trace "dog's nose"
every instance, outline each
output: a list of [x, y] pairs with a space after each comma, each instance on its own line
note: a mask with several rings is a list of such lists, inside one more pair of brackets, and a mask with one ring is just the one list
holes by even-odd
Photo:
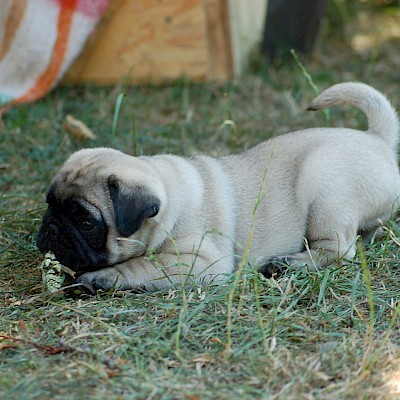
[[48, 235], [52, 237], [58, 236], [57, 235], [59, 231], [59, 227], [58, 229], [57, 225], [53, 224], [49, 224], [48, 229]]

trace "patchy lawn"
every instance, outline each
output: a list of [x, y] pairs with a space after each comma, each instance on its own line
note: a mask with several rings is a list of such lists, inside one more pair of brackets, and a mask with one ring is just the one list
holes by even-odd
[[[386, 237], [361, 249], [353, 262], [343, 262], [320, 272], [293, 271], [275, 280], [265, 280], [248, 267], [235, 287], [234, 276], [228, 277], [224, 285], [142, 294], [128, 292], [106, 293], [91, 296], [68, 293], [41, 296], [41, 274], [39, 267], [43, 257], [36, 248], [35, 238], [45, 206], [44, 195], [55, 171], [71, 152], [85, 146], [113, 146], [132, 153], [133, 143], [130, 108], [124, 103], [116, 135], [110, 134], [115, 104], [118, 94], [125, 91], [134, 110], [140, 151], [147, 154], [172, 153], [188, 156], [198, 153], [217, 155], [240, 151], [270, 137], [292, 130], [326, 124], [323, 114], [304, 112], [314, 93], [297, 64], [283, 61], [268, 67], [255, 56], [252, 71], [237, 81], [223, 85], [193, 83], [183, 79], [165, 86], [119, 87], [59, 87], [40, 102], [15, 108], [4, 116], [0, 139], [0, 397], [7, 399], [292, 399], [400, 399], [400, 332], [399, 309], [400, 277], [399, 260], [400, 230], [395, 220], [388, 227]], [[372, 32], [361, 11], [358, 20], [346, 25], [340, 40], [325, 32], [312, 59], [301, 59], [319, 90], [339, 81], [358, 80], [368, 83], [385, 93], [400, 111], [400, 35], [392, 23], [399, 20], [399, 14], [375, 14], [380, 32]], [[96, 141], [80, 142], [68, 134], [63, 126], [68, 113], [85, 122], [97, 135]], [[330, 112], [330, 125], [365, 128], [365, 119], [358, 110], [346, 108]], [[232, 304], [227, 303], [230, 293], [234, 296]]]

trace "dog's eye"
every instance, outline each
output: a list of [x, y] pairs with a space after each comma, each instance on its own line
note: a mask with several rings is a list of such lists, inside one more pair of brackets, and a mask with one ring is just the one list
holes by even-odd
[[94, 223], [88, 219], [86, 218], [80, 218], [79, 220], [78, 218], [77, 224], [78, 228], [82, 230], [87, 232], [93, 229], [94, 225]]

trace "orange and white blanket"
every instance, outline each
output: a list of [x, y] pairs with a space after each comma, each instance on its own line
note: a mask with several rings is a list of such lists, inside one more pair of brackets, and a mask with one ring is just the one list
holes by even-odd
[[110, 0], [0, 0], [0, 109], [14, 104], [33, 101], [45, 95], [59, 80], [82, 49], [86, 39], [95, 26]]

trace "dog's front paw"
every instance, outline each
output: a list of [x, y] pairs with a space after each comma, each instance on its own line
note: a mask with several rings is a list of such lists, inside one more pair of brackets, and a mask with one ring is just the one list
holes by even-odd
[[109, 291], [113, 288], [117, 288], [121, 286], [118, 282], [121, 278], [119, 273], [116, 269], [112, 268], [105, 268], [101, 270], [90, 272], [85, 273], [76, 279], [74, 283], [79, 285], [81, 289], [91, 294], [95, 294], [99, 290], [105, 291]]

